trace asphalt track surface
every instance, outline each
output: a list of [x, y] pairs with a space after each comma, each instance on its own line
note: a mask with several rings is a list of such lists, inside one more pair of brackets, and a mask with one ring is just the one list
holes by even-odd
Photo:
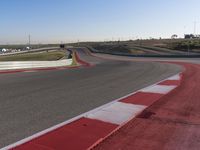
[[[108, 59], [100, 59], [89, 55], [81, 49], [77, 49], [80, 58], [95, 65], [91, 67], [84, 67], [73, 69], [33, 72], [10, 74], [0, 74], [0, 148], [8, 145], [55, 125], [83, 113], [130, 93], [159, 81], [175, 74], [181, 71], [182, 67], [172, 64], [153, 62], [139, 62], [123, 61]], [[98, 55], [102, 57], [104, 55]]]

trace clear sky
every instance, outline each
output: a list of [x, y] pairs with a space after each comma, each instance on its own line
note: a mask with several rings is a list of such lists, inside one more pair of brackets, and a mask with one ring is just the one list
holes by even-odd
[[194, 33], [194, 21], [197, 21], [196, 28], [197, 26], [196, 32], [200, 34], [200, 0], [0, 0], [0, 44], [23, 43], [27, 43], [28, 35], [31, 34], [32, 43], [42, 43], [71, 42], [79, 40], [81, 41], [110, 40], [116, 40], [120, 38], [123, 40], [130, 38], [134, 39], [137, 38], [147, 38], [152, 37], [156, 38], [161, 37], [169, 37], [173, 34], [177, 34], [182, 37], [184, 33]]

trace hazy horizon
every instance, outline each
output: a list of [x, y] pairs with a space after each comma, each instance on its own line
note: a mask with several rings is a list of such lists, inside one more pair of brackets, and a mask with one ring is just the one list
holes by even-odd
[[200, 1], [196, 0], [172, 0], [166, 1], [156, 0], [152, 1], [144, 0], [136, 1], [138, 0], [103, 0], [99, 1], [95, 0], [91, 1], [76, 0], [72, 1], [58, 0], [2, 0], [0, 3], [1, 6], [0, 15], [2, 21], [0, 25], [0, 44], [26, 44], [28, 41], [28, 35], [31, 34], [31, 40], [33, 44], [40, 43], [58, 43], [62, 42], [67, 43], [81, 41], [92, 41], [119, 40], [117, 39], [126, 40], [130, 39], [134, 40], [140, 38], [160, 38], [158, 37], [166, 38], [170, 38], [172, 34], [177, 34], [180, 38], [185, 34], [194, 33], [194, 23], [196, 20], [196, 33], [200, 33], [200, 9], [198, 8], [200, 5]]

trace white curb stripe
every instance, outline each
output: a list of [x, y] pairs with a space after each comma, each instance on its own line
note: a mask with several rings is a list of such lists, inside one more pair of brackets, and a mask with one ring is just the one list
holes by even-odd
[[143, 110], [147, 107], [146, 106], [140, 105], [129, 104], [121, 102], [117, 102], [113, 104], [98, 111], [87, 115], [86, 117], [88, 118], [102, 121], [114, 124], [121, 125], [137, 115], [138, 114]]
[[173, 86], [169, 85], [171, 86], [165, 85], [154, 85], [152, 86], [151, 86], [147, 88], [140, 90], [142, 92], [151, 93], [166, 94], [170, 92], [172, 90], [178, 86]]
[[167, 79], [170, 80], [180, 80], [181, 78], [179, 74], [174, 76], [173, 76]]

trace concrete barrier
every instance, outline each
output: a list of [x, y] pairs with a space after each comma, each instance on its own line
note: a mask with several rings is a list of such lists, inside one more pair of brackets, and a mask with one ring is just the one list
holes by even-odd
[[58, 67], [68, 66], [72, 64], [72, 59], [62, 59], [64, 60], [52, 61], [16, 61], [4, 62], [0, 62], [0, 71], [5, 70], [9, 70], [24, 69], [28, 69], [41, 68]]

